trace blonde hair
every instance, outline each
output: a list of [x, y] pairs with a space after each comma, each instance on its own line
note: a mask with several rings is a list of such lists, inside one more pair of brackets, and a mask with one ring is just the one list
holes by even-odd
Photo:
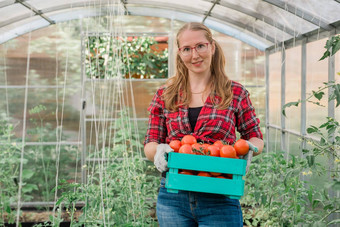
[[[225, 58], [221, 47], [212, 37], [210, 29], [201, 23], [195, 22], [191, 22], [186, 24], [181, 28], [179, 30], [176, 39], [178, 47], [179, 45], [179, 37], [181, 33], [187, 30], [198, 31], [204, 31], [206, 37], [210, 44], [215, 43], [215, 52], [212, 57], [211, 68], [211, 78], [209, 86], [211, 90], [210, 98], [215, 106], [216, 104], [218, 109], [223, 109], [227, 108], [230, 104], [232, 100], [233, 93], [231, 87], [231, 80], [228, 78], [224, 69], [225, 65]], [[163, 94], [163, 98], [165, 103], [165, 107], [170, 111], [177, 111], [180, 105], [188, 106], [191, 100], [191, 92], [188, 75], [188, 70], [177, 52], [176, 61], [176, 73], [173, 77], [169, 78], [166, 84], [166, 88]], [[221, 100], [216, 99], [215, 96], [216, 94]]]

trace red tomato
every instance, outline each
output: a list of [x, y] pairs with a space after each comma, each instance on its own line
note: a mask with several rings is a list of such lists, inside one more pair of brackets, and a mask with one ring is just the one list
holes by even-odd
[[220, 155], [220, 150], [217, 146], [213, 145], [209, 145], [207, 149], [210, 155], [210, 156], [214, 156], [219, 157]]
[[202, 145], [207, 152], [208, 145], [209, 147], [210, 145], [211, 144], [204, 143]]
[[246, 155], [248, 153], [249, 149], [249, 144], [245, 141], [247, 140], [241, 139], [240, 139], [235, 142], [234, 147], [237, 153], [237, 155]]
[[193, 175], [195, 174], [191, 171], [189, 170], [183, 170], [178, 173], [180, 174]]
[[193, 153], [200, 155], [206, 155], [207, 151], [206, 152], [205, 146], [202, 146], [204, 145], [199, 143], [196, 143], [192, 144], [192, 147]]
[[211, 174], [210, 173], [201, 171], [202, 172], [200, 172], [196, 175], [198, 176], [211, 177]]
[[209, 173], [213, 176], [218, 176], [222, 175], [222, 173], [212, 172]]
[[185, 135], [181, 140], [181, 144], [184, 145], [184, 144], [188, 144], [193, 145], [191, 144], [197, 143], [197, 142], [196, 138], [192, 135]]
[[235, 150], [233, 146], [229, 145], [224, 145], [220, 150], [220, 157], [231, 158], [236, 158], [237, 156], [236, 150]]
[[193, 154], [192, 148], [190, 144], [185, 144], [181, 146], [179, 150], [179, 153]]
[[218, 147], [220, 150], [224, 144], [225, 145], [223, 141], [221, 140], [217, 140], [219, 141], [216, 141], [212, 144]]
[[169, 144], [169, 146], [175, 151], [173, 152], [178, 152], [181, 146], [181, 141], [179, 140], [172, 140]]

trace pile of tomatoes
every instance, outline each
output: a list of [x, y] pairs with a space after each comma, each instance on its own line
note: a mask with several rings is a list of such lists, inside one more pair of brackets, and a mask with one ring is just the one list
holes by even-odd
[[[198, 143], [195, 137], [191, 135], [186, 135], [180, 140], [174, 140], [170, 141], [169, 145], [175, 152], [188, 154], [203, 155], [219, 157], [239, 159], [241, 155], [242, 156], [246, 155], [249, 151], [249, 145], [244, 139], [240, 139], [236, 141], [234, 145], [230, 145], [221, 140], [219, 140], [212, 144], [202, 143]], [[233, 177], [229, 174], [224, 174], [218, 173], [197, 171], [187, 170], [182, 170], [178, 173], [183, 174], [194, 175], [212, 177], [225, 178], [229, 179]]]

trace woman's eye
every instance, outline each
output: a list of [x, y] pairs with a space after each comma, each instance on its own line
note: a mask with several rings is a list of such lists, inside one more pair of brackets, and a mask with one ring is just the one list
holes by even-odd
[[204, 44], [198, 44], [196, 48], [198, 49], [202, 49], [204, 46]]
[[186, 47], [182, 49], [184, 50], [182, 51], [186, 52], [190, 52], [190, 48]]

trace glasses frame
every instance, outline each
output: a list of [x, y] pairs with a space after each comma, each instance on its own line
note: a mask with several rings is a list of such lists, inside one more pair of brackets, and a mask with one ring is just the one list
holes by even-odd
[[[207, 49], [209, 46], [209, 42], [205, 42], [207, 43], [198, 43], [193, 47], [188, 46], [184, 46], [180, 48], [178, 48], [178, 50], [180, 53], [181, 54], [184, 56], [190, 56], [192, 55], [192, 51], [194, 48], [196, 52], [199, 53], [200, 53], [197, 49], [196, 50], [197, 46], [202, 44], [207, 45]], [[183, 48], [190, 48], [190, 54], [186, 55], [183, 54], [182, 51]]]

